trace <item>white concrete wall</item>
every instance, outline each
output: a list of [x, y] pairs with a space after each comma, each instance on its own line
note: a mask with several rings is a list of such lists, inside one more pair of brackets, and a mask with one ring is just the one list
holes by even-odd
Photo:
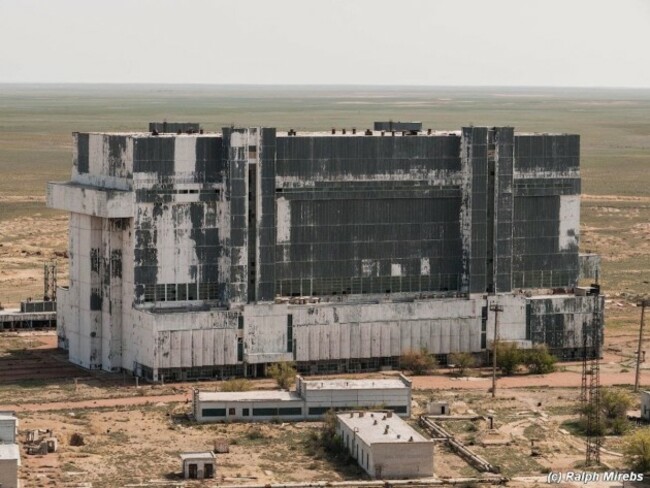
[[405, 442], [398, 445], [391, 443], [379, 443], [371, 445], [370, 456], [370, 474], [375, 477], [399, 479], [408, 478], [421, 478], [432, 477], [434, 474], [434, 446], [433, 442]]
[[126, 136], [125, 147], [117, 159], [110, 158], [109, 146], [112, 135], [108, 134], [88, 134], [89, 153], [88, 158], [88, 173], [78, 173], [78, 149], [77, 142], [79, 135], [75, 133], [73, 137], [73, 162], [72, 181], [84, 185], [123, 190], [127, 190], [131, 188], [130, 178], [133, 172], [133, 136]]
[[487, 347], [490, 348], [494, 338], [494, 331], [496, 316], [496, 312], [489, 310], [491, 305], [500, 305], [503, 309], [498, 315], [499, 327], [498, 334], [499, 340], [510, 341], [526, 340], [526, 297], [519, 295], [499, 295], [488, 298]]
[[[272, 401], [260, 400], [258, 401], [226, 401], [222, 402], [208, 401], [200, 402], [198, 410], [199, 415], [196, 420], [203, 423], [212, 422], [218, 422], [238, 420], [250, 422], [259, 421], [268, 421], [276, 419], [291, 421], [298, 421], [306, 418], [306, 412], [303, 400], [287, 401]], [[272, 408], [276, 409], [287, 408], [301, 408], [301, 414], [295, 415], [253, 415], [253, 409], [259, 409], [261, 408]], [[221, 409], [225, 409], [226, 413], [225, 417], [203, 416], [203, 410], [212, 408]], [[243, 413], [243, 409], [248, 409], [249, 415], [244, 417]], [[231, 414], [231, 409], [235, 410], [235, 414]]]
[[559, 249], [562, 251], [576, 249], [579, 243], [580, 221], [580, 195], [560, 195], [559, 230]]
[[19, 488], [18, 473], [18, 468], [19, 464], [18, 460], [10, 459], [0, 459], [0, 487], [5, 488]]
[[131, 218], [134, 213], [134, 192], [109, 189], [104, 189], [67, 183], [49, 182], [47, 188], [47, 207], [88, 215], [109, 218]]
[[189, 479], [190, 474], [189, 469], [190, 464], [197, 464], [197, 475], [196, 479], [205, 479], [206, 466], [211, 465], [213, 466], [213, 472], [212, 477], [216, 476], [216, 461], [212, 461], [203, 459], [187, 459], [183, 461], [183, 474], [185, 479]]
[[0, 419], [0, 443], [7, 443], [12, 444], [16, 442], [17, 424], [17, 420], [9, 419]]
[[351, 455], [366, 472], [373, 477], [392, 479], [419, 478], [433, 477], [434, 472], [434, 442], [407, 442], [377, 443], [367, 444], [359, 435], [346, 425], [339, 421], [337, 431], [342, 438], [345, 445]]
[[645, 420], [650, 420], [650, 392], [646, 391], [641, 391], [641, 417]]
[[254, 306], [245, 306], [244, 311], [244, 359], [250, 364], [289, 361], [293, 360], [293, 354], [288, 351], [288, 338], [287, 334], [288, 310], [286, 305], [259, 304]]
[[307, 388], [304, 396], [308, 408], [315, 407], [330, 407], [337, 408], [346, 407], [350, 408], [367, 407], [397, 407], [402, 406], [406, 408], [406, 413], [398, 413], [399, 416], [410, 417], [410, 392], [409, 388], [399, 389], [378, 388], [372, 389], [334, 389], [330, 390], [326, 389], [320, 390]]
[[228, 365], [237, 364], [237, 338], [238, 334], [236, 314], [225, 311], [170, 313], [153, 313], [143, 310], [132, 309], [131, 314], [133, 326], [125, 328], [128, 336], [124, 338], [128, 343], [125, 354], [124, 367], [132, 370], [132, 363], [137, 362], [156, 370], [160, 368], [186, 368], [219, 365]]
[[90, 310], [91, 291], [100, 289], [99, 274], [91, 271], [91, 248], [99, 249], [101, 245], [101, 219], [71, 212], [70, 221], [69, 247], [70, 263], [70, 283], [67, 302], [62, 303], [61, 313], [65, 314], [65, 335], [68, 341], [69, 349], [69, 358], [73, 362], [87, 368], [96, 368], [101, 366], [101, 312]]
[[294, 337], [297, 341], [296, 359], [300, 361], [397, 356], [409, 350], [425, 348], [432, 354], [444, 354], [461, 351], [480, 351], [480, 305], [477, 300], [450, 300], [442, 299], [409, 303], [353, 304], [335, 305], [294, 306], [289, 308], [294, 317]]

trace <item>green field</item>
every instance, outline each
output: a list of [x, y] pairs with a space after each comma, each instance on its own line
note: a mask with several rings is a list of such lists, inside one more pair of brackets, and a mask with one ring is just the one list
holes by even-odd
[[46, 181], [67, 179], [70, 173], [71, 155], [71, 131], [92, 131], [146, 130], [149, 121], [158, 120], [200, 122], [206, 130], [217, 131], [224, 126], [268, 126], [282, 129], [310, 130], [348, 127], [369, 128], [374, 120], [420, 120], [426, 128], [455, 130], [464, 125], [512, 125], [519, 131], [569, 132], [581, 134], [583, 194], [644, 198], [637, 200], [585, 200], [583, 206], [583, 246], [605, 256], [603, 284], [613, 290], [649, 293], [650, 265], [650, 90], [510, 88], [273, 87], [66, 85], [0, 85], [0, 240], [7, 237], [2, 234], [3, 221], [39, 214], [42, 219], [54, 216], [55, 212], [45, 210], [43, 202], [25, 201], [24, 196], [44, 196]]

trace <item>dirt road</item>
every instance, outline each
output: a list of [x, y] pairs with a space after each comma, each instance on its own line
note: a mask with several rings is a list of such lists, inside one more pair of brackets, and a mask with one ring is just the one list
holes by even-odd
[[[183, 393], [164, 395], [135, 396], [119, 398], [106, 398], [73, 402], [54, 402], [35, 404], [10, 404], [0, 405], [0, 410], [12, 410], [18, 412], [25, 412], [110, 407], [133, 406], [161, 403], [191, 402], [191, 390], [187, 385], [177, 384], [177, 388], [187, 390]], [[579, 388], [581, 384], [581, 374], [574, 372], [558, 372], [547, 375], [533, 375], [498, 378], [497, 389], [536, 388]], [[491, 377], [480, 377], [459, 378], [440, 375], [412, 377], [414, 390], [428, 389], [441, 389], [486, 390], [491, 387]], [[605, 386], [622, 385], [629, 385], [634, 383], [634, 371], [624, 373], [601, 373], [601, 384]], [[650, 385], [650, 372], [643, 372], [641, 379], [641, 385]], [[215, 385], [207, 388], [216, 389]]]
[[[581, 374], [576, 372], [557, 372], [546, 375], [529, 375], [498, 378], [497, 383], [497, 389], [536, 387], [581, 387]], [[441, 376], [421, 376], [412, 378], [414, 389], [487, 389], [491, 387], [491, 377], [471, 378], [460, 378]], [[602, 386], [629, 385], [634, 385], [634, 371], [622, 373], [610, 373], [600, 372], [600, 382]], [[650, 372], [642, 371], [640, 380], [641, 390], [644, 385], [650, 385]]]
[[133, 406], [161, 403], [184, 402], [191, 400], [191, 395], [189, 391], [184, 393], [170, 395], [148, 396], [140, 396], [121, 398], [111, 398], [91, 400], [87, 400], [75, 402], [55, 402], [35, 404], [12, 404], [0, 405], [0, 411], [7, 410], [18, 412], [49, 411], [54, 410], [70, 410], [90, 408]]

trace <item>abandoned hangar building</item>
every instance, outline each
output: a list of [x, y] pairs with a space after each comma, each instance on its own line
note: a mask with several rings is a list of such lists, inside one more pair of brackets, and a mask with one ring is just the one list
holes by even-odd
[[68, 350], [71, 361], [84, 367], [128, 371], [151, 380], [263, 374], [266, 364], [293, 360], [301, 373], [318, 373], [368, 370], [397, 366], [402, 352], [423, 347], [444, 363], [449, 353], [464, 351], [486, 358], [492, 342], [496, 313], [490, 310], [498, 306], [499, 340], [515, 341], [524, 347], [545, 343], [558, 358], [580, 358], [588, 337], [590, 356], [599, 345], [590, 338], [603, 334], [603, 299], [598, 286], [578, 287], [579, 280], [598, 277], [599, 256], [579, 253], [580, 180], [578, 135], [515, 133], [512, 127], [464, 127], [459, 131], [423, 131], [420, 124], [376, 123], [374, 131], [335, 130], [319, 133], [280, 132], [273, 128], [224, 128], [221, 133], [205, 133], [195, 124], [152, 124], [148, 133], [74, 133], [72, 181], [48, 183], [48, 206], [70, 212], [70, 286], [58, 289], [57, 326], [60, 346]]

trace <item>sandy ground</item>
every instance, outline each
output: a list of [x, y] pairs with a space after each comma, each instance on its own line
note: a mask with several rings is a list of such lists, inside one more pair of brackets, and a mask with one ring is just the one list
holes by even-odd
[[[5, 307], [18, 307], [20, 301], [30, 297], [37, 300], [43, 297], [43, 265], [48, 262], [57, 262], [58, 285], [67, 283], [68, 218], [64, 215], [46, 216], [39, 213], [17, 218], [0, 220], [0, 303]], [[37, 199], [40, 197], [19, 197]]]
[[[25, 442], [25, 432], [30, 429], [51, 429], [61, 444], [59, 452], [41, 456], [23, 454], [21, 473], [27, 487], [66, 487], [109, 488], [121, 486], [177, 486], [180, 467], [177, 452], [210, 449], [215, 439], [227, 439], [231, 452], [218, 455], [218, 483], [239, 484], [327, 480], [363, 479], [364, 475], [353, 465], [342, 464], [315, 448], [310, 440], [320, 432], [321, 424], [312, 422], [295, 424], [267, 423], [262, 425], [234, 424], [197, 425], [187, 421], [192, 387], [216, 390], [220, 382], [172, 384], [164, 386], [123, 384], [121, 375], [85, 372], [75, 387], [70, 378], [38, 380], [33, 386], [0, 385], [0, 410], [15, 410], [20, 417], [21, 442]], [[444, 421], [445, 427], [476, 452], [503, 469], [507, 476], [521, 476], [512, 486], [532, 486], [546, 469], [571, 470], [584, 459], [584, 442], [568, 433], [563, 423], [576, 419], [575, 409], [580, 381], [580, 363], [564, 363], [559, 366], [566, 370], [548, 375], [500, 378], [495, 400], [487, 391], [490, 381], [488, 370], [473, 370], [471, 378], [457, 378], [443, 368], [435, 375], [414, 378], [414, 417], [422, 413], [429, 399], [448, 400], [455, 414], [473, 413], [495, 416], [495, 431], [489, 431], [487, 421], [468, 422]], [[4, 334], [0, 349], [0, 360], [10, 359], [18, 370], [23, 361], [31, 361], [31, 354], [57, 355], [54, 333]], [[608, 342], [617, 352], [607, 352], [603, 360], [603, 384], [614, 385], [629, 382], [632, 373], [621, 370], [621, 362], [626, 362], [631, 333], [623, 329], [608, 338]], [[436, 471], [438, 476], [454, 478], [481, 475], [443, 445], [436, 448]], [[619, 438], [606, 438], [603, 461], [612, 468], [622, 467]], [[73, 432], [84, 436], [85, 446], [71, 446], [68, 441]], [[253, 380], [254, 388], [273, 388], [271, 380]], [[531, 457], [531, 440], [540, 451], [540, 456]], [[650, 384], [649, 372], [643, 371], [643, 383]], [[396, 371], [359, 376], [396, 375]], [[15, 401], [5, 401], [12, 394]]]

